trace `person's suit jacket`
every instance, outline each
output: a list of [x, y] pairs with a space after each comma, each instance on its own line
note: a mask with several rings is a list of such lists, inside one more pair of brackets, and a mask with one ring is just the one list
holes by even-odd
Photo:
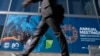
[[[53, 9], [52, 9], [54, 5], [55, 7], [55, 5], [54, 1], [56, 0], [32, 0], [32, 3], [39, 1], [41, 1], [41, 14], [43, 18], [46, 18], [53, 15]], [[27, 1], [28, 0], [26, 0], [26, 1]]]
[[41, 5], [41, 14], [43, 18], [46, 18], [53, 15], [53, 10], [52, 6], [53, 6], [50, 0], [42, 0]]

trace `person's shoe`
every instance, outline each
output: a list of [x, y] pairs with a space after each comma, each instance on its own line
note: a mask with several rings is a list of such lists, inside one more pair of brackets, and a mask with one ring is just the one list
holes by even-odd
[[69, 54], [63, 53], [62, 56], [69, 56]]
[[11, 56], [19, 56], [17, 54], [11, 53]]
[[23, 55], [19, 54], [11, 53], [11, 56], [26, 56], [28, 55]]

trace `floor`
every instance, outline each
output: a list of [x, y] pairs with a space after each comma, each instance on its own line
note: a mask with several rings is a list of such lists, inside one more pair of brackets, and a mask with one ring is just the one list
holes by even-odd
[[[30, 56], [62, 56], [60, 54], [56, 53], [31, 53]], [[13, 56], [13, 54], [11, 53], [17, 53], [19, 52], [6, 52], [0, 51], [0, 56]], [[90, 56], [87, 54], [70, 54], [70, 56]]]

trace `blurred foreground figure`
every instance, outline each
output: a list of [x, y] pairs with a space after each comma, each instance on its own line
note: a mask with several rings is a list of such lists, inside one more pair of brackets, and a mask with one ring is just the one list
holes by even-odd
[[[61, 8], [60, 7], [59, 5], [58, 7], [55, 0], [25, 0], [22, 5], [23, 5], [24, 9], [28, 4], [36, 2], [41, 1], [41, 21], [39, 23], [39, 25], [38, 25], [36, 30], [33, 34], [32, 39], [30, 45], [27, 45], [27, 48], [24, 49], [23, 52], [15, 56], [27, 56], [31, 53], [29, 52], [33, 52], [31, 51], [34, 50], [34, 49], [38, 43], [38, 41], [39, 41], [41, 36], [43, 36], [43, 35], [46, 31], [48, 28], [49, 26], [51, 28], [54, 34], [57, 38], [60, 44], [61, 50], [61, 55], [64, 56], [69, 56], [67, 44], [67, 42], [64, 35], [63, 34], [60, 28], [58, 20], [60, 20], [56, 17], [62, 18], [58, 16], [62, 16], [60, 14], [64, 15], [63, 14], [61, 14], [65, 12], [56, 11], [60, 9]], [[56, 8], [60, 8], [59, 9], [57, 9]], [[56, 9], [57, 10], [53, 10], [55, 9]]]

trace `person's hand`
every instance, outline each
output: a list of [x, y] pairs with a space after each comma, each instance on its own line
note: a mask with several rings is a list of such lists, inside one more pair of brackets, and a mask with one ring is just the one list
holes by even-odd
[[31, 0], [25, 0], [22, 4], [22, 5], [24, 8], [28, 6], [26, 5], [28, 5], [33, 1]]

